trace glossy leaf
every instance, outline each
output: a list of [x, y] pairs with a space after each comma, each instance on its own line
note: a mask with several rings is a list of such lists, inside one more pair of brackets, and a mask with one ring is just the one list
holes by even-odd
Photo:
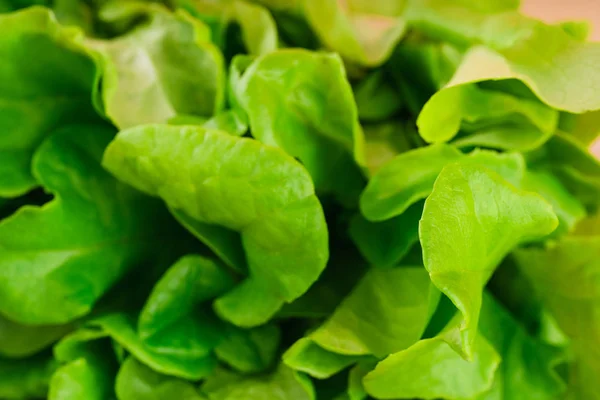
[[[306, 291], [323, 270], [328, 256], [327, 241], [328, 236], [321, 206], [315, 195], [310, 177], [298, 163], [278, 150], [248, 139], [241, 139], [218, 132], [192, 127], [179, 127], [152, 125], [121, 132], [107, 150], [104, 159], [104, 165], [118, 177], [146, 193], [163, 198], [170, 208], [180, 210], [202, 223], [220, 225], [228, 229], [240, 232], [248, 263], [249, 278], [215, 302], [215, 309], [220, 316], [240, 326], [254, 326], [266, 322], [284, 303], [294, 300]], [[174, 156], [180, 160], [176, 169], [169, 162]]]
[[463, 315], [464, 320], [457, 345], [468, 359], [472, 357], [481, 303], [482, 290], [501, 260], [518, 244], [540, 238], [551, 233], [559, 223], [550, 205], [537, 195], [517, 189], [496, 173], [479, 166], [457, 164], [446, 166], [437, 179], [432, 192], [426, 201], [419, 229], [425, 267], [429, 273], [433, 283], [450, 298]]
[[425, 269], [410, 267], [402, 267], [393, 269], [371, 269], [325, 323], [310, 334], [310, 338], [318, 345], [329, 351], [346, 355], [373, 355], [380, 357], [405, 349], [417, 341], [421, 337], [439, 299], [439, 292], [431, 283]]
[[54, 195], [54, 199], [42, 207], [32, 206], [23, 207], [0, 223], [0, 308], [6, 316], [17, 322], [33, 324], [62, 324], [88, 313], [98, 298], [121, 277], [140, 262], [152, 260], [153, 252], [148, 249], [176, 236], [178, 231], [160, 203], [120, 183], [101, 168], [100, 159], [105, 147], [112, 138], [112, 130], [94, 126], [71, 126], [54, 133], [37, 151], [33, 163], [33, 174], [45, 188]]
[[59, 26], [49, 10], [41, 8], [33, 8], [0, 16], [0, 59], [5, 60], [0, 70], [0, 157], [0, 197], [17, 197], [36, 187], [38, 183], [31, 170], [32, 157], [36, 149], [51, 131], [67, 123], [95, 120], [91, 97], [96, 79], [96, 68], [87, 51], [81, 46], [82, 36], [79, 31]]

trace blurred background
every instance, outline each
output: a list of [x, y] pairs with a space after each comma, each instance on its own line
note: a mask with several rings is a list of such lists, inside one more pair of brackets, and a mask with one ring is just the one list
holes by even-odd
[[530, 15], [544, 20], [550, 22], [555, 22], [565, 20], [579, 19], [588, 20], [593, 23], [591, 38], [596, 41], [600, 41], [600, 0], [524, 0], [522, 3], [523, 11]]
[[[590, 21], [592, 30], [590, 37], [591, 40], [600, 41], [600, 0], [524, 0], [522, 3], [523, 12], [532, 16], [549, 22], [553, 22], [577, 19]], [[592, 151], [596, 156], [600, 158], [600, 137], [592, 147]]]

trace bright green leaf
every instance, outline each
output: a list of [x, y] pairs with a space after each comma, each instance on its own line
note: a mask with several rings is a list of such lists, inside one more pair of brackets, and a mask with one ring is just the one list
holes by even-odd
[[350, 85], [347, 81], [343, 63], [338, 55], [312, 52], [301, 49], [285, 49], [257, 58], [245, 71], [237, 85], [233, 90], [240, 105], [248, 116], [252, 135], [265, 144], [280, 147], [292, 156], [298, 158], [310, 173], [318, 191], [335, 194], [343, 203], [352, 205], [362, 187], [362, 177], [354, 158], [360, 164], [364, 164], [363, 155], [364, 137], [358, 121], [357, 111]]
[[230, 289], [235, 283], [222, 264], [208, 258], [190, 255], [180, 259], [168, 269], [155, 286], [141, 312], [138, 321], [138, 332], [140, 337], [149, 348], [158, 353], [166, 355], [171, 354], [180, 357], [194, 359], [206, 357], [217, 344], [223, 335], [222, 324], [212, 315], [199, 307], [202, 303], [206, 303]]
[[482, 290], [497, 266], [510, 250], [520, 243], [537, 239], [549, 234], [557, 227], [558, 221], [550, 205], [537, 195], [517, 189], [496, 173], [481, 166], [456, 163], [445, 167], [436, 181], [432, 192], [426, 201], [419, 229], [425, 267], [429, 273], [433, 283], [450, 298], [463, 315], [464, 323], [460, 329], [459, 347], [467, 358], [472, 357], [481, 303]]
[[62, 324], [88, 313], [96, 301], [120, 278], [140, 262], [151, 261], [158, 250], [157, 245], [176, 239], [177, 228], [159, 202], [147, 197], [119, 182], [101, 168], [100, 160], [105, 147], [113, 136], [111, 130], [95, 126], [69, 126], [56, 132], [38, 149], [33, 161], [33, 175], [55, 198], [43, 206], [25, 206], [0, 223], [0, 308], [6, 316], [18, 322], [33, 324]]
[[[115, 175], [146, 193], [162, 197], [172, 209], [180, 210], [202, 223], [219, 225], [240, 232], [249, 268], [249, 278], [215, 302], [215, 309], [220, 316], [240, 326], [254, 326], [265, 322], [286, 302], [290, 302], [304, 293], [324, 269], [328, 254], [327, 242], [328, 236], [321, 206], [315, 195], [310, 177], [298, 163], [280, 151], [248, 139], [242, 139], [197, 127], [184, 127], [152, 125], [121, 132], [105, 152], [104, 165]], [[176, 167], [170, 162], [175, 156], [179, 161]]]
[[467, 361], [460, 356], [448, 342], [454, 341], [451, 337], [458, 328], [455, 320], [448, 325], [446, 330], [438, 336], [428, 339], [422, 339], [407, 349], [391, 355], [379, 363], [374, 370], [366, 375], [363, 382], [367, 392], [378, 399], [417, 398], [433, 399], [437, 398], [458, 399], [471, 398], [489, 389], [492, 384], [494, 374], [500, 362], [500, 358], [493, 348], [481, 335], [477, 337], [474, 346], [474, 356], [472, 361]]
[[329, 351], [321, 347], [309, 338], [301, 338], [284, 353], [283, 358], [283, 362], [289, 367], [297, 371], [303, 372], [313, 377], [320, 379], [324, 379], [329, 378], [349, 366], [359, 361], [361, 357], [338, 354]]
[[86, 50], [81, 46], [82, 36], [80, 31], [59, 26], [49, 10], [37, 7], [10, 14], [0, 15], [0, 59], [5, 60], [0, 69], [0, 156], [0, 197], [15, 197], [25, 193], [39, 184], [31, 173], [32, 157], [36, 149], [50, 132], [67, 123], [96, 120], [91, 102], [91, 97], [96, 79], [96, 69]]
[[446, 164], [462, 159], [462, 153], [453, 147], [445, 145], [434, 145], [404, 153], [399, 155], [382, 167], [370, 180], [360, 199], [361, 212], [369, 221], [382, 221], [404, 213], [410, 205], [428, 196], [438, 175]]
[[371, 269], [325, 323], [310, 334], [310, 338], [318, 345], [332, 352], [348, 355], [373, 355], [382, 357], [409, 347], [421, 337], [439, 299], [439, 292], [431, 283], [427, 273], [423, 268], [401, 267], [393, 269]]
[[116, 373], [116, 361], [109, 342], [104, 332], [84, 328], [67, 335], [54, 348], [55, 358], [64, 364], [56, 370], [51, 379], [49, 393], [49, 400], [76, 400], [80, 399], [101, 400], [114, 396], [114, 380]]
[[[521, 99], [505, 93], [482, 89], [473, 84], [455, 86], [448, 87], [435, 94], [425, 105], [417, 120], [420, 135], [428, 142], [435, 143], [448, 141], [456, 135], [462, 127], [475, 132], [475, 137], [467, 136], [458, 142], [463, 144], [486, 145], [492, 145], [490, 129], [504, 140], [496, 140], [501, 146], [506, 147], [511, 135], [517, 136], [519, 131], [512, 133], [509, 129], [538, 132], [530, 139], [518, 138], [521, 142], [517, 149], [525, 147], [523, 142], [531, 147], [535, 147], [547, 140], [556, 129], [558, 121], [558, 112], [536, 101], [525, 99]], [[498, 124], [504, 121], [516, 122], [516, 126], [503, 126]], [[468, 124], [476, 124], [477, 128], [469, 128]], [[500, 132], [500, 129], [508, 129], [508, 132]], [[487, 135], [482, 138], [482, 133]]]

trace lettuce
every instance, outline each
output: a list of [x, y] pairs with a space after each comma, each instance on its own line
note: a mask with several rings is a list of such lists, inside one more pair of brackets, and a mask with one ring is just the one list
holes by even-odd
[[588, 25], [570, 21], [551, 26], [520, 14], [518, 0], [345, 0], [150, 0], [0, 0], [0, 373], [0, 399], [103, 400], [358, 400], [381, 399], [505, 400], [600, 400], [600, 161], [588, 150], [600, 132], [600, 44], [587, 41]]

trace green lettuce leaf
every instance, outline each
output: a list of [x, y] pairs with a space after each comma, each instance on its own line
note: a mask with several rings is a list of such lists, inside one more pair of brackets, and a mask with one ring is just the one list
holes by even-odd
[[550, 171], [574, 197], [584, 205], [588, 211], [594, 211], [598, 206], [598, 200], [600, 196], [600, 161], [596, 158], [574, 138], [562, 133], [558, 133], [542, 147], [529, 155], [529, 163], [534, 170]]
[[129, 312], [112, 312], [90, 320], [86, 326], [99, 330], [105, 335], [110, 337], [137, 359], [157, 372], [163, 374], [191, 380], [198, 380], [210, 375], [216, 366], [216, 360], [213, 354], [209, 354], [203, 357], [198, 357], [190, 358], [189, 356], [171, 353], [163, 354], [146, 345], [144, 341], [139, 337], [136, 331], [136, 316]]
[[0, 222], [0, 308], [7, 317], [17, 322], [32, 324], [62, 324], [88, 313], [94, 304], [118, 279], [141, 262], [150, 261], [159, 250], [156, 246], [176, 239], [179, 231], [159, 202], [147, 197], [119, 182], [101, 168], [100, 160], [105, 147], [113, 136], [112, 130], [101, 127], [78, 125], [64, 128], [50, 136], [37, 151], [33, 161], [33, 174], [43, 187], [54, 195], [54, 199], [43, 206], [25, 206]]
[[263, 372], [273, 366], [278, 355], [279, 346], [281, 337], [280, 329], [275, 324], [268, 324], [246, 330], [238, 329], [232, 326], [227, 326], [225, 335], [215, 349], [215, 353], [218, 359], [240, 372], [249, 373]]
[[[263, 324], [286, 302], [290, 302], [302, 295], [317, 278], [324, 268], [328, 255], [328, 235], [321, 206], [315, 195], [310, 177], [298, 163], [282, 152], [249, 139], [242, 139], [197, 127], [182, 127], [153, 125], [136, 128], [121, 132], [108, 148], [104, 158], [104, 166], [122, 180], [149, 194], [162, 197], [171, 209], [176, 209], [203, 223], [219, 225], [240, 233], [248, 262], [249, 278], [215, 302], [215, 309], [219, 315], [237, 325], [249, 327]], [[175, 156], [180, 160], [174, 169], [171, 161]]]
[[456, 346], [468, 359], [472, 356], [481, 304], [482, 290], [500, 261], [518, 244], [544, 237], [556, 229], [558, 222], [551, 206], [536, 194], [517, 189], [495, 172], [480, 166], [456, 163], [444, 168], [436, 181], [431, 195], [427, 198], [419, 228], [419, 234], [422, 247], [424, 264], [434, 284], [452, 300], [463, 316], [464, 320]]
[[560, 127], [561, 130], [573, 136], [583, 144], [583, 145], [588, 146], [600, 136], [600, 111], [594, 111], [581, 114], [573, 114], [565, 113], [561, 114]]
[[405, 350], [392, 354], [377, 364], [376, 368], [364, 377], [363, 382], [368, 394], [379, 399], [416, 398], [428, 398], [467, 399], [478, 395], [490, 389], [493, 383], [494, 374], [500, 362], [500, 358], [492, 346], [480, 335], [476, 338], [472, 361], [467, 361], [460, 356], [449, 343], [455, 340], [454, 336], [459, 324], [459, 319], [454, 318], [442, 333], [432, 338], [420, 340]]
[[104, 10], [105, 18], [112, 20], [135, 17], [144, 18], [145, 22], [126, 34], [110, 40], [88, 40], [86, 44], [99, 53], [97, 57], [102, 70], [102, 89], [99, 94], [104, 112], [120, 129], [146, 123], [165, 122], [175, 115], [181, 114], [210, 117], [223, 107], [225, 78], [222, 55], [210, 40], [210, 32], [206, 26], [182, 10], [172, 14], [160, 6], [131, 3], [128, 7], [120, 8], [116, 5]]
[[275, 371], [269, 374], [244, 377], [224, 370], [219, 370], [202, 384], [201, 391], [211, 400], [236, 400], [240, 399], [249, 400], [262, 400], [266, 398], [274, 400], [315, 400], [314, 389], [309, 379], [285, 366], [280, 364]]
[[479, 328], [481, 333], [494, 347], [501, 356], [502, 360], [496, 374], [493, 388], [488, 392], [477, 397], [476, 400], [491, 400], [501, 396], [500, 398], [523, 398], [543, 400], [558, 399], [565, 389], [565, 385], [554, 368], [565, 358], [560, 350], [545, 343], [540, 340], [529, 335], [525, 329], [489, 294], [484, 293]]
[[307, 19], [322, 41], [331, 49], [337, 52], [344, 58], [352, 62], [367, 66], [374, 66], [380, 64], [388, 58], [395, 45], [399, 42], [405, 32], [406, 24], [402, 17], [405, 1], [371, 0], [373, 1], [357, 0], [340, 1], [330, 0], [303, 0], [303, 7]]
[[[407, 18], [433, 35], [465, 45], [476, 45], [469, 49], [456, 73], [448, 85], [430, 100], [431, 108], [438, 110], [450, 92], [460, 92], [466, 84], [490, 80], [517, 79], [529, 87], [541, 101], [558, 110], [579, 113], [600, 109], [600, 102], [591, 89], [599, 84], [597, 76], [593, 72], [593, 65], [600, 52], [600, 45], [580, 41], [569, 34], [560, 26], [551, 26], [513, 12], [499, 13], [490, 16], [480, 12], [438, 0], [414, 1], [409, 9]], [[436, 131], [426, 129], [424, 138], [432, 140], [443, 140], [445, 135], [435, 138]], [[433, 114], [421, 115], [422, 122], [433, 121]], [[440, 106], [434, 107], [435, 102]]]
[[309, 172], [318, 191], [335, 195], [346, 204], [352, 205], [362, 187], [362, 177], [355, 160], [364, 165], [363, 155], [364, 137], [358, 121], [357, 111], [350, 85], [346, 79], [344, 65], [338, 55], [312, 52], [301, 49], [285, 49], [257, 58], [244, 72], [240, 80], [233, 89], [238, 102], [248, 116], [252, 135], [263, 143], [280, 147], [301, 161]]
[[138, 334], [147, 346], [157, 353], [193, 359], [206, 357], [217, 345], [223, 335], [222, 324], [209, 312], [201, 308], [202, 303], [206, 303], [230, 289], [234, 284], [232, 277], [228, 274], [223, 265], [208, 258], [190, 255], [180, 259], [162, 276], [153, 289], [139, 316], [138, 323]]
[[462, 55], [458, 49], [446, 42], [433, 42], [425, 41], [420, 38], [413, 40], [407, 39], [398, 45], [392, 54], [388, 62], [384, 65], [384, 69], [388, 72], [408, 109], [413, 115], [417, 115], [433, 94], [449, 82], [460, 62]]
[[236, 231], [220, 226], [203, 223], [191, 217], [184, 212], [176, 209], [169, 209], [178, 222], [194, 235], [198, 239], [209, 248], [229, 267], [241, 273], [247, 273], [247, 263], [240, 235]]
[[399, 155], [383, 166], [370, 180], [360, 199], [360, 206], [362, 214], [370, 221], [382, 221], [402, 214], [414, 203], [427, 197], [431, 191], [436, 178], [446, 164], [462, 159], [463, 154], [455, 148], [445, 145], [434, 145], [409, 151]]
[[57, 361], [47, 353], [45, 352], [26, 358], [16, 360], [0, 358], [0, 398], [11, 400], [19, 400], [31, 398], [42, 398], [46, 396], [51, 375], [52, 375], [58, 366]]
[[559, 226], [554, 233], [554, 236], [562, 235], [573, 230], [578, 222], [582, 220], [586, 215], [586, 210], [583, 204], [567, 190], [558, 178], [550, 172], [543, 170], [528, 170], [523, 183], [524, 188], [537, 193], [550, 203], [559, 220]]
[[103, 400], [114, 396], [114, 379], [116, 372], [116, 360], [110, 348], [110, 342], [105, 339], [103, 332], [88, 330], [79, 330], [67, 336], [55, 346], [54, 353], [57, 360], [65, 363], [55, 371], [51, 378], [48, 399], [53, 400], [73, 400], [80, 399]]
[[325, 323], [310, 334], [310, 338], [318, 345], [329, 351], [346, 355], [372, 355], [382, 357], [409, 347], [421, 337], [439, 299], [440, 292], [431, 284], [427, 271], [421, 268], [406, 267], [391, 269], [371, 269]]
[[239, 26], [242, 41], [247, 53], [253, 55], [261, 55], [277, 50], [279, 43], [277, 28], [274, 19], [266, 8], [258, 4], [242, 0], [227, 0], [220, 2], [214, 2], [207, 0], [177, 0], [178, 4], [200, 19], [209, 22], [213, 27], [213, 39], [226, 54], [239, 49], [228, 49], [227, 39], [233, 29]]
[[474, 146], [497, 147], [502, 149], [525, 150], [538, 147], [551, 137], [556, 129], [558, 122], [558, 112], [535, 100], [524, 99], [500, 92], [482, 89], [473, 84], [466, 84], [446, 88], [435, 94], [425, 105], [417, 120], [420, 135], [428, 142], [436, 143], [450, 141], [461, 129], [473, 132], [457, 140], [456, 144], [462, 146]]
[[528, 277], [537, 293], [556, 320], [559, 326], [571, 339], [572, 349], [576, 357], [575, 364], [570, 370], [570, 391], [575, 398], [595, 400], [600, 398], [600, 385], [596, 377], [600, 376], [600, 344], [598, 340], [600, 332], [600, 236], [567, 236], [556, 242], [550, 243], [544, 248], [528, 248], [515, 251], [514, 256], [521, 270]]
[[365, 357], [339, 354], [327, 350], [315, 343], [312, 339], [306, 337], [300, 339], [296, 342], [284, 353], [283, 358], [284, 364], [293, 369], [302, 372], [319, 379], [324, 379], [329, 378], [344, 369]]
[[120, 368], [116, 380], [116, 395], [119, 400], [169, 400], [173, 399], [188, 400], [202, 400], [206, 399], [190, 382], [162, 375], [149, 368], [132, 357], [128, 357]]
[[33, 355], [53, 343], [74, 328], [70, 325], [39, 325], [33, 326], [20, 324], [0, 315], [0, 356], [10, 358], [22, 358]]
[[358, 363], [350, 370], [348, 380], [348, 388], [347, 390], [348, 400], [363, 400], [367, 399], [368, 395], [364, 387], [363, 382], [364, 377], [371, 371], [376, 367], [377, 362], [371, 361], [363, 361]]
[[467, 156], [452, 146], [443, 144], [437, 144], [408, 151], [397, 156], [382, 167], [370, 180], [360, 199], [360, 210], [367, 220], [375, 222], [382, 221], [401, 215], [413, 204], [427, 197], [431, 192], [435, 181], [442, 170], [446, 165], [460, 161], [464, 164], [481, 165], [498, 173], [515, 185], [520, 186], [525, 174], [525, 161], [519, 153], [497, 153], [493, 151], [475, 150]]
[[0, 58], [6, 62], [0, 69], [0, 129], [3, 133], [0, 138], [0, 197], [17, 197], [27, 192], [39, 184], [32, 174], [31, 163], [34, 152], [48, 134], [64, 124], [97, 120], [91, 101], [92, 92], [96, 84], [97, 74], [96, 68], [87, 51], [81, 44], [83, 38], [81, 32], [75, 29], [61, 27], [48, 9], [35, 7], [15, 13], [0, 15]]

